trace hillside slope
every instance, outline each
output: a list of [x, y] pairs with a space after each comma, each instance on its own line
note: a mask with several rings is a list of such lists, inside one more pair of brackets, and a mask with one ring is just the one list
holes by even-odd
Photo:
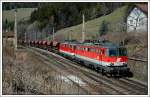
[[[100, 17], [86, 22], [85, 25], [86, 30], [85, 37], [87, 39], [95, 39], [99, 38], [99, 29], [103, 20], [107, 21], [109, 23], [108, 26], [108, 34], [107, 34], [101, 37], [107, 39], [116, 43], [121, 43], [119, 42], [124, 41], [128, 52], [128, 56], [132, 58], [137, 58], [145, 60], [149, 59], [148, 58], [148, 39], [147, 34], [149, 33], [126, 33], [126, 31], [122, 29], [125, 23], [126, 22], [124, 22], [126, 18], [128, 9], [128, 6], [124, 6], [124, 7], [119, 8], [110, 14], [105, 16]], [[56, 32], [55, 37], [58, 40], [73, 39], [77, 40], [81, 40], [82, 36], [82, 24], [74, 26], [67, 28], [65, 28]], [[134, 77], [133, 78], [144, 82], [147, 83], [148, 81], [148, 75], [147, 62], [142, 62], [129, 60], [129, 66], [134, 75]], [[69, 37], [70, 35], [70, 39]]]
[[[126, 13], [128, 8], [128, 6], [124, 6], [122, 7], [115, 10], [115, 11], [108, 15], [99, 17], [99, 18], [94, 19], [86, 22], [85, 25], [86, 32], [85, 35], [86, 35], [86, 39], [94, 39], [99, 37], [99, 29], [101, 25], [103, 20], [105, 20], [108, 24], [108, 32], [119, 32], [123, 29], [120, 27], [119, 29], [118, 24], [121, 23], [119, 24], [123, 23], [126, 17]], [[63, 29], [56, 32], [55, 37], [59, 40], [64, 40], [69, 38], [70, 35], [71, 39], [81, 40], [82, 24], [80, 24], [78, 25], [66, 28]]]
[[[37, 8], [18, 8], [17, 11], [17, 19], [18, 21], [22, 20], [26, 20], [29, 19], [29, 18], [31, 14], [31, 12], [32, 12]], [[14, 10], [4, 10], [2, 13], [2, 19], [4, 22], [7, 18], [8, 21], [14, 21]]]

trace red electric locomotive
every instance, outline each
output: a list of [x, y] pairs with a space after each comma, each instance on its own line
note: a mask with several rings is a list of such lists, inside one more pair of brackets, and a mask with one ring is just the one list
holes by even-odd
[[65, 56], [67, 56], [71, 58], [81, 62], [101, 72], [103, 73], [101, 74], [110, 74], [111, 76], [114, 75], [129, 75], [131, 73], [127, 65], [128, 58], [127, 56], [127, 52], [126, 48], [109, 42], [110, 41], [102, 41], [98, 43], [79, 43], [65, 42], [60, 44], [59, 48], [59, 52], [63, 54]]

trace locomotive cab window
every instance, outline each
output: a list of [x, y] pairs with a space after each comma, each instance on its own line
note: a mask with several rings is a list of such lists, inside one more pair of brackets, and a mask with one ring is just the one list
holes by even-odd
[[126, 56], [127, 55], [127, 51], [126, 48], [110, 48], [109, 50], [108, 48], [107, 54], [108, 52], [108, 56]]
[[109, 57], [110, 55], [111, 57], [114, 56], [118, 56], [118, 50], [115, 48], [109, 48], [107, 52]]

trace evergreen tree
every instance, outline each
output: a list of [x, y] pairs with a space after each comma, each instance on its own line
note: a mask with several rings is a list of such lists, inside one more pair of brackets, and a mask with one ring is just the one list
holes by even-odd
[[104, 20], [103, 20], [100, 27], [99, 32], [100, 36], [105, 35], [107, 33], [108, 29], [108, 22], [107, 22]]

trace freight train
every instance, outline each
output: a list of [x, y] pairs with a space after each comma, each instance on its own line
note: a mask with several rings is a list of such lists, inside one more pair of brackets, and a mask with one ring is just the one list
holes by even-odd
[[95, 40], [91, 41], [89, 40], [82, 43], [81, 43], [77, 41], [74, 40], [70, 41], [59, 42], [55, 41], [19, 41], [20, 44], [24, 45], [28, 45], [39, 48], [44, 49], [50, 51], [54, 51], [65, 57], [85, 65], [97, 71], [102, 73], [102, 75], [117, 76], [119, 76], [132, 77], [133, 75], [128, 66], [128, 62], [127, 49], [123, 46], [121, 46], [117, 44], [115, 44], [107, 40]]

